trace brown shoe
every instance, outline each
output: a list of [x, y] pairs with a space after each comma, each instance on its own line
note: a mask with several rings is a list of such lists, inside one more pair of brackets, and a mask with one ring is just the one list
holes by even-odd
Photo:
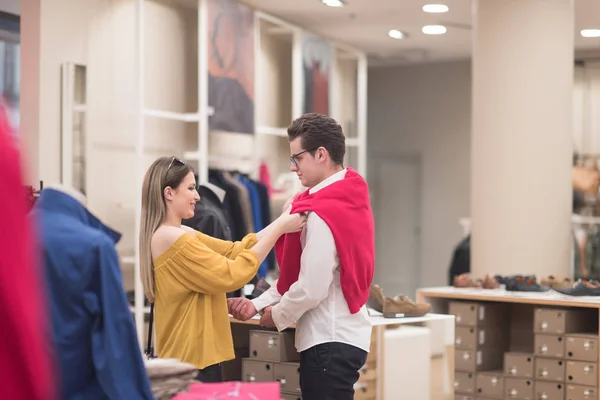
[[459, 288], [471, 288], [482, 287], [482, 282], [473, 280], [470, 274], [466, 273], [454, 277], [453, 282], [453, 286]]
[[383, 290], [380, 286], [376, 284], [372, 284], [370, 289], [370, 293], [369, 298], [367, 305], [371, 308], [377, 311], [382, 313], [385, 300], [384, 293], [383, 295]]
[[416, 303], [406, 296], [395, 296], [394, 298], [386, 297], [383, 306], [383, 314], [384, 318], [420, 317], [430, 312], [431, 308], [430, 304], [424, 303]]
[[499, 288], [499, 284], [497, 280], [495, 278], [488, 275], [485, 275], [485, 276], [481, 284], [483, 289], [495, 289]]
[[558, 279], [551, 275], [541, 279], [541, 284], [544, 286], [550, 287], [553, 289], [568, 289], [573, 287], [574, 283], [570, 278]]

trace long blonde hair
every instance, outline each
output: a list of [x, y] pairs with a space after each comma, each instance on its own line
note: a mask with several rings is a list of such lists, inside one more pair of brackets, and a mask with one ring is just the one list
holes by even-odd
[[145, 294], [149, 301], [153, 303], [155, 299], [155, 283], [151, 247], [151, 243], [153, 235], [163, 222], [166, 217], [167, 211], [164, 196], [164, 190], [166, 187], [177, 188], [189, 172], [193, 172], [192, 168], [175, 157], [161, 157], [152, 164], [147, 171], [144, 178], [142, 190], [142, 201], [141, 220], [139, 240], [140, 272]]

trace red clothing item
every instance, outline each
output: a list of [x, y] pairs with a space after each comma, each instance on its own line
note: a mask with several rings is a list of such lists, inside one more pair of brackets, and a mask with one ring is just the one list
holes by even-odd
[[0, 108], [0, 186], [4, 192], [0, 199], [0, 219], [2, 226], [0, 233], [0, 378], [0, 398], [15, 400], [47, 400], [54, 399], [56, 395], [52, 373], [49, 348], [51, 338], [44, 336], [51, 333], [48, 323], [48, 314], [43, 308], [44, 301], [40, 273], [34, 262], [35, 250], [27, 217], [27, 202], [25, 188], [22, 184], [20, 170], [21, 164], [4, 111]]
[[[344, 179], [331, 184], [312, 194], [306, 191], [293, 201], [291, 213], [314, 211], [328, 225], [333, 235], [340, 262], [340, 274], [341, 288], [351, 313], [356, 313], [367, 302], [374, 273], [375, 250], [374, 239], [374, 223], [367, 184], [357, 172], [348, 168]], [[301, 264], [300, 260], [302, 251], [299, 232], [283, 235], [275, 245], [276, 255], [281, 271], [277, 286], [278, 292], [282, 295], [289, 290], [290, 286], [298, 280]]]

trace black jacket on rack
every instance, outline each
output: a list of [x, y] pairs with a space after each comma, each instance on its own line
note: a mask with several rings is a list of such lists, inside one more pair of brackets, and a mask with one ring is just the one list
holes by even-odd
[[223, 176], [222, 171], [210, 169], [209, 172], [209, 182], [218, 186], [225, 190], [226, 194], [223, 203], [224, 208], [227, 212], [232, 238], [235, 241], [242, 240], [245, 235], [249, 233], [249, 230], [244, 221], [242, 208], [239, 199], [241, 195], [238, 188], [234, 185], [228, 182]]

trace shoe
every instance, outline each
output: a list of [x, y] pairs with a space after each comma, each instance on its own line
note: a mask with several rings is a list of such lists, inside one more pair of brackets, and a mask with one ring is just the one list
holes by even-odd
[[511, 277], [506, 277], [503, 279], [507, 291], [526, 292], [546, 292], [550, 290], [550, 287], [538, 284], [535, 276], [522, 276], [518, 275]]
[[414, 302], [406, 296], [399, 295], [392, 298], [385, 296], [382, 288], [376, 284], [372, 284], [371, 286], [369, 299], [367, 303], [367, 306], [383, 314], [384, 318], [418, 317], [422, 316], [430, 312], [431, 308], [430, 304], [423, 304]]
[[383, 314], [383, 306], [385, 302], [385, 298], [383, 294], [383, 290], [380, 286], [376, 284], [372, 284], [370, 290], [369, 301], [368, 299], [367, 306]]
[[574, 283], [570, 278], [565, 278], [561, 280], [557, 279], [554, 276], [550, 275], [548, 277], [544, 278], [542, 278], [541, 283], [544, 286], [546, 286], [556, 290], [557, 289], [570, 289], [573, 287]]
[[571, 296], [600, 296], [600, 284], [595, 281], [591, 281], [579, 280], [570, 288], [559, 288], [553, 289], [560, 293]]
[[396, 296], [393, 298], [386, 297], [383, 307], [383, 314], [384, 318], [420, 317], [425, 315], [431, 311], [431, 305], [426, 303], [416, 303], [406, 296]]
[[473, 280], [470, 274], [466, 273], [454, 277], [453, 282], [453, 286], [457, 288], [477, 288], [482, 286], [482, 282]]
[[483, 279], [481, 284], [482, 288], [487, 289], [498, 289], [499, 287], [499, 283], [495, 278], [488, 275], [485, 275], [484, 279]]

